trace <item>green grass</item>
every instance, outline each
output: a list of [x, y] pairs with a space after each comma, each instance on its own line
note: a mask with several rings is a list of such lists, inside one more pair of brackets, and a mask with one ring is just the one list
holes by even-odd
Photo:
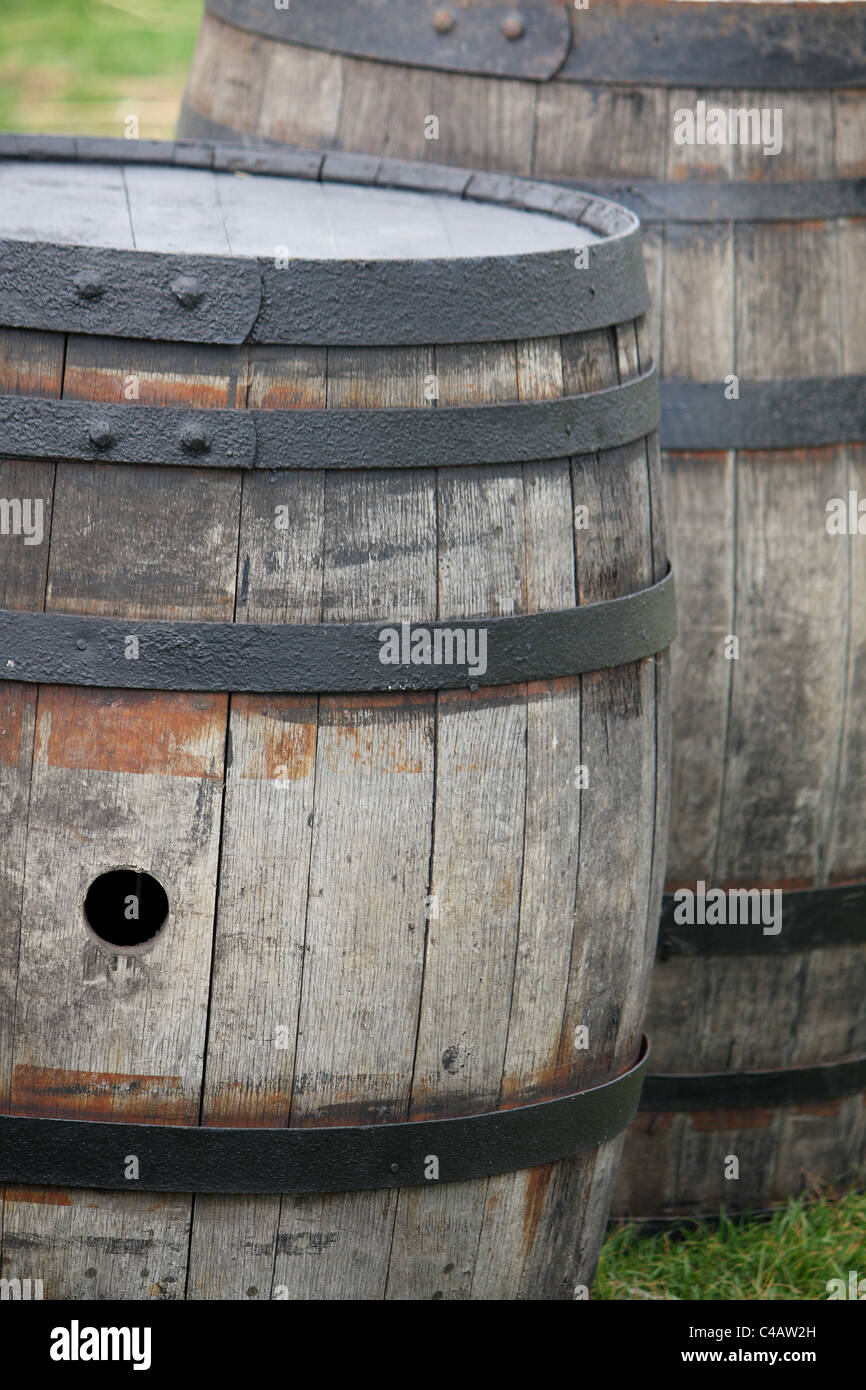
[[1, 129], [123, 135], [126, 116], [137, 115], [141, 139], [171, 136], [202, 10], [201, 0], [37, 0], [2, 0], [0, 19], [0, 125]]
[[688, 1228], [688, 1233], [640, 1236], [633, 1225], [618, 1229], [606, 1238], [591, 1297], [606, 1300], [826, 1300], [828, 1279], [840, 1277], [847, 1281], [851, 1269], [866, 1279], [866, 1194], [851, 1193], [820, 1199], [796, 1198], [768, 1220], [734, 1223], [723, 1218], [718, 1225]]

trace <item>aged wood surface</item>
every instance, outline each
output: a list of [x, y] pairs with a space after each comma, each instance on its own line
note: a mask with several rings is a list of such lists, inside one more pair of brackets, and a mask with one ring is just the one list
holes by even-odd
[[[8, 1112], [11, 1101], [16, 982], [25, 873], [29, 795], [36, 724], [37, 690], [29, 685], [4, 682], [0, 698], [0, 818], [6, 830], [0, 860], [0, 1107]], [[4, 608], [42, 611], [45, 601], [48, 547], [52, 517], [55, 465], [4, 459], [0, 461], [0, 494], [8, 504], [19, 503], [20, 513], [10, 510], [4, 515], [0, 546], [0, 599]], [[64, 344], [63, 336], [3, 329], [0, 333], [0, 391], [4, 394], [35, 394], [58, 397], [61, 391]], [[5, 1222], [5, 1188], [0, 1184], [0, 1253]], [[25, 527], [25, 505], [29, 505], [29, 539]]]
[[[663, 663], [650, 659], [616, 672], [504, 690], [353, 698], [222, 697], [43, 689], [27, 851], [40, 877], [27, 885], [14, 1048], [14, 1109], [220, 1125], [359, 1122], [459, 1113], [543, 1098], [602, 1080], [634, 1060], [657, 916], [665, 797]], [[594, 458], [434, 473], [255, 475], [63, 464], [46, 580], [54, 610], [289, 621], [493, 616], [589, 602], [651, 583], [663, 570], [655, 452], [641, 444]], [[478, 1183], [336, 1196], [230, 1198], [20, 1189], [6, 1198], [4, 1273], [27, 1275], [22, 1259], [37, 1255], [48, 1287], [79, 1298], [568, 1298], [593, 1272], [619, 1141], [569, 1162]], [[547, 398], [625, 380], [639, 371], [638, 333], [628, 325], [590, 338], [399, 350], [222, 349], [70, 338], [63, 389], [70, 398], [117, 400], [134, 379], [138, 401], [259, 407], [431, 405], [431, 382], [441, 404]], [[147, 955], [112, 958], [83, 935], [77, 909], [88, 881], [111, 861], [151, 869], [170, 892], [170, 925]], [[577, 1025], [589, 1027], [589, 1048], [575, 1047]]]
[[[258, 698], [51, 688], [11, 696], [6, 766], [11, 809], [28, 809], [9, 859], [12, 936], [2, 944], [15, 985], [0, 1061], [8, 1106], [22, 1114], [219, 1125], [327, 1125], [463, 1114], [546, 1098], [607, 1079], [635, 1061], [658, 910], [666, 781], [664, 662], [647, 659], [629, 668], [551, 683], [448, 694]], [[603, 456], [520, 467], [260, 475], [60, 462], [39, 560], [17, 556], [6, 570], [9, 601], [67, 613], [309, 622], [494, 617], [604, 599], [650, 584], [662, 571], [655, 447], [641, 443]], [[567, 1298], [593, 1274], [618, 1142], [567, 1163], [486, 1182], [320, 1197], [202, 1197], [118, 1191], [7, 1190], [3, 1208], [4, 1274], [26, 1276], [32, 1258], [51, 1296], [83, 1298]], [[8, 389], [141, 406], [415, 408], [553, 398], [637, 376], [646, 328], [629, 324], [587, 338], [382, 350], [248, 349], [11, 334], [3, 360]], [[265, 181], [254, 218], [243, 178], [132, 167], [97, 182], [96, 210], [63, 207], [67, 174], [43, 165], [37, 211], [63, 240], [106, 241], [129, 249], [257, 254], [289, 237], [297, 254], [449, 256], [570, 246], [575, 233], [552, 219], [407, 194]], [[83, 896], [96, 874], [119, 865], [153, 873], [169, 894], [169, 922], [148, 949], [126, 954], [97, 943], [82, 919]], [[54, 466], [3, 465], [32, 490], [54, 484]], [[176, 183], [188, 191], [187, 245], [165, 210]], [[30, 232], [25, 197], [8, 200], [3, 231]]]
[[[305, 950], [291, 1116], [294, 1125], [379, 1122], [405, 1118], [422, 977], [434, 766], [434, 698], [426, 695], [347, 698], [335, 695], [321, 698], [315, 764], [313, 835], [305, 925]], [[435, 504], [433, 475], [396, 471], [393, 477], [346, 475], [327, 478], [323, 502], [321, 619], [417, 620], [435, 616]], [[273, 1285], [293, 1298], [381, 1298], [385, 1288], [396, 1193], [372, 1192], [282, 1198]], [[424, 406], [424, 380], [433, 369], [432, 349], [329, 351], [327, 398], [332, 407]]]
[[[227, 697], [45, 687], [40, 690], [29, 810], [12, 1061], [11, 1108], [18, 1113], [51, 1116], [95, 1115], [155, 1123], [196, 1123], [199, 1115], [219, 839]], [[240, 492], [238, 477], [204, 471], [181, 478], [166, 469], [60, 464], [55, 492], [46, 601], [48, 610], [159, 617], [232, 616]], [[189, 1237], [190, 1197], [124, 1191], [120, 1173], [117, 1192], [22, 1188], [6, 1190], [3, 1271], [11, 1277], [37, 1271], [50, 1298], [183, 1298]], [[216, 394], [229, 405], [229, 391], [213, 377], [206, 385], [196, 350], [164, 349], [160, 374], [152, 372], [153, 348], [78, 338], [67, 343], [64, 396], [120, 399], [130, 374], [138, 378], [141, 402], [160, 403]], [[150, 871], [167, 889], [171, 915], [166, 929], [146, 955], [112, 955], [93, 942], [82, 921], [82, 897], [94, 876], [119, 864]]]
[[[832, 497], [866, 496], [866, 449], [844, 444], [838, 448], [666, 455], [665, 469], [671, 516], [670, 551], [678, 576], [680, 634], [673, 650], [673, 788], [668, 879], [671, 887], [704, 879], [748, 885], [804, 887], [866, 876], [866, 756], [858, 711], [866, 694], [866, 564], [856, 538], [827, 535], [824, 506]], [[323, 54], [263, 40], [264, 62], [289, 64], [302, 83], [321, 70], [328, 95], [322, 117], [311, 121], [285, 89], [252, 117], [235, 119], [226, 100], [199, 69], [188, 85], [187, 100], [195, 110], [220, 110], [219, 119], [274, 138], [550, 177], [766, 182], [861, 177], [866, 170], [862, 135], [866, 109], [863, 92], [785, 92], [527, 82], [434, 72]], [[778, 379], [866, 372], [866, 220], [652, 225], [645, 233], [645, 257], [653, 304], [646, 333], [663, 377], [672, 380]], [[773, 959], [688, 957], [668, 961], [656, 971], [648, 1020], [656, 1070], [707, 1070], [739, 1063], [769, 1066], [847, 1056], [862, 1019], [866, 950], [850, 947]], [[721, 1200], [762, 1203], [802, 1184], [806, 1174], [840, 1175], [863, 1150], [863, 1116], [846, 1100], [828, 1112], [702, 1119], [643, 1116], [629, 1142], [616, 1205], [647, 1213], [677, 1205], [709, 1210]], [[768, 108], [782, 112], [782, 148], [770, 158], [757, 145], [678, 145], [673, 138], [675, 114], [700, 100], [723, 109]], [[206, 18], [199, 44], [218, 53], [230, 44], [233, 30]], [[723, 1180], [719, 1155], [740, 1152], [747, 1172], [738, 1185]], [[724, 654], [729, 636], [740, 642], [737, 660]], [[427, 139], [429, 116], [438, 118], [438, 139]]]
[[[290, 1113], [303, 961], [315, 774], [318, 700], [314, 697], [265, 697], [237, 694], [231, 698], [230, 736], [231, 760], [228, 764], [202, 1122], [207, 1124], [284, 1126]], [[310, 622], [321, 619], [324, 476], [314, 473], [244, 476], [235, 617], [237, 621]], [[267, 1298], [271, 1290], [280, 1207], [279, 1196], [224, 1197], [200, 1195], [195, 1198], [188, 1279], [188, 1298]], [[323, 349], [259, 349], [239, 369], [238, 405], [277, 408], [325, 405], [327, 352]]]

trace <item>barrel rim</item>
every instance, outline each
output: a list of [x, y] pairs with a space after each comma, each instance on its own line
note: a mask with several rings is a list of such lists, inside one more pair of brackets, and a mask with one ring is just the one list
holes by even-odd
[[[561, 175], [546, 175], [543, 182], [591, 194], [632, 211], [644, 227], [659, 225], [770, 222], [833, 221], [866, 215], [866, 177], [859, 175], [847, 177], [777, 180], [765, 183], [747, 179], [701, 178], [668, 181], [659, 179], [616, 176], [578, 180]], [[303, 146], [287, 145], [268, 137], [254, 136], [200, 114], [184, 98], [177, 127], [186, 141], [204, 140], [249, 147], [291, 150], [301, 162], [309, 152]], [[331, 163], [342, 158], [337, 151], [326, 156]], [[374, 166], [378, 163], [374, 156], [360, 156]], [[532, 175], [514, 175], [529, 183]], [[435, 165], [444, 170], [447, 176], [450, 166]]]
[[573, 249], [454, 259], [315, 262], [297, 258], [286, 269], [265, 258], [178, 254], [57, 244], [8, 237], [0, 242], [0, 322], [9, 327], [193, 342], [375, 346], [515, 340], [588, 331], [638, 319], [650, 305], [636, 214], [610, 201], [559, 185], [416, 162], [218, 142], [140, 142], [96, 137], [0, 136], [0, 159], [124, 164], [129, 162], [359, 184], [438, 194], [552, 216], [596, 234], [580, 266]]

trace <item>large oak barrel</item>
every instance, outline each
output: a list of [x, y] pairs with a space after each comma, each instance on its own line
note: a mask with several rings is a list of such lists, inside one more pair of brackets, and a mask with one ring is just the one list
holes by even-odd
[[672, 581], [664, 550], [654, 371], [646, 368], [646, 286], [634, 215], [610, 203], [557, 188], [338, 156], [250, 155], [207, 146], [8, 137], [0, 148], [0, 403], [5, 578], [0, 625], [3, 806], [13, 828], [3, 850], [0, 980], [0, 1167], [4, 1277], [43, 1279], [45, 1298], [575, 1298], [590, 1285], [625, 1129], [634, 1116], [646, 1054], [641, 1031], [660, 909], [668, 799], [668, 645], [673, 634]]
[[861, 729], [866, 687], [866, 505], [866, 182], [866, 5], [608, 0], [582, 7], [531, 0], [521, 4], [356, 0], [277, 10], [266, 0], [208, 0], [180, 121], [185, 134], [250, 135], [589, 184], [640, 212], [652, 302], [651, 339], [661, 375], [661, 436], [681, 603], [681, 632], [673, 664], [673, 782], [668, 887], [783, 890], [783, 930], [676, 924], [668, 896], [648, 1023], [655, 1047], [641, 1116], [627, 1147], [614, 1207], [636, 1217], [767, 1207], [804, 1186], [856, 1176], [866, 1156], [866, 772]]

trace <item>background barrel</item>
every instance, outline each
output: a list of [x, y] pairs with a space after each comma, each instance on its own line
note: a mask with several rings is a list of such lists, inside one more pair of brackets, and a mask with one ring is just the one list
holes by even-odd
[[[1, 794], [14, 831], [4, 846], [0, 1110], [19, 1119], [267, 1129], [378, 1126], [511, 1110], [604, 1084], [635, 1067], [660, 907], [668, 797], [667, 657], [662, 653], [552, 678], [411, 689], [342, 693], [340, 683], [293, 693], [232, 686], [201, 631], [153, 659], [154, 620], [219, 629], [264, 624], [396, 624], [569, 612], [656, 586], [667, 570], [644, 316], [646, 289], [633, 216], [602, 201], [534, 187], [535, 214], [489, 182], [437, 194], [429, 171], [396, 164], [371, 188], [366, 162], [273, 155], [266, 165], [205, 147], [129, 147], [128, 142], [7, 139], [0, 171], [0, 444], [3, 497], [32, 504], [4, 537]], [[235, 1172], [236, 1194], [106, 1190], [9, 1178], [8, 1164], [43, 1172], [39, 1148], [27, 1160], [7, 1156], [2, 1229], [3, 1276], [43, 1278], [46, 1298], [570, 1298], [592, 1279], [623, 1134], [564, 1160], [500, 1173], [494, 1145], [483, 1178], [363, 1191], [273, 1195]], [[100, 644], [125, 633], [115, 686], [105, 688]], [[500, 425], [530, 415], [547, 446], [516, 448], [521, 424]], [[172, 660], [192, 668], [191, 690], [165, 686]], [[21, 616], [48, 639], [9, 648]], [[397, 447], [405, 430], [427, 453]], [[148, 907], [128, 921], [129, 894]]]
[[[866, 571], [863, 548], [866, 440], [866, 7], [861, 3], [652, 3], [612, 0], [583, 9], [539, 3], [432, 6], [410, 0], [387, 6], [331, 3], [285, 13], [257, 0], [208, 0], [181, 116], [181, 134], [248, 135], [589, 183], [640, 212], [652, 300], [651, 339], [662, 380], [662, 441], [680, 595], [681, 633], [673, 658], [674, 763], [668, 885], [780, 888], [785, 892], [783, 931], [680, 929], [664, 940], [647, 1022], [655, 1049], [641, 1117], [626, 1149], [614, 1210], [637, 1216], [765, 1207], [806, 1185], [856, 1176], [866, 1156], [866, 777], [860, 729], [866, 689]], [[781, 145], [707, 142], [707, 115], [713, 108], [762, 117]], [[844, 534], [829, 534], [827, 506], [834, 498], [849, 518]], [[704, 143], [676, 143], [691, 112], [697, 139], [702, 102]], [[729, 1154], [740, 1156], [739, 1178], [729, 1178]]]

